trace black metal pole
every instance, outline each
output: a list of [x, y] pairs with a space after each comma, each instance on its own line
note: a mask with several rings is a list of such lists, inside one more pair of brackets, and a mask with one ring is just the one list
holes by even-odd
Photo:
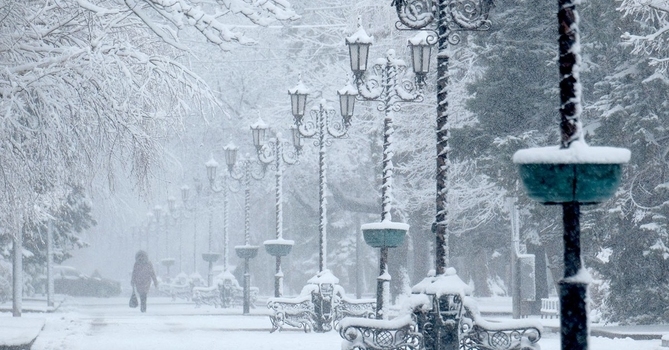
[[[587, 311], [586, 302], [587, 282], [582, 278], [577, 278], [582, 267], [580, 252], [580, 204], [576, 202], [563, 203], [564, 247], [564, 278], [560, 283], [561, 340], [562, 350], [586, 350], [588, 346]], [[579, 65], [580, 57], [578, 21], [578, 14], [573, 0], [558, 0], [559, 63], [560, 81], [561, 148], [568, 148], [572, 142], [580, 138], [581, 134], [579, 119], [581, 108], [580, 102]]]
[[380, 247], [379, 270], [379, 275], [377, 278], [377, 294], [376, 298], [377, 302], [376, 309], [376, 319], [388, 319], [388, 315], [385, 311], [388, 301], [389, 291], [389, 286], [390, 278], [389, 278], [387, 262], [388, 256], [388, 247]]
[[564, 232], [563, 236], [564, 244], [564, 278], [560, 283], [561, 335], [562, 350], [586, 350], [588, 346], [587, 307], [586, 303], [587, 281], [580, 280], [577, 276], [582, 268], [580, 253], [580, 204], [576, 202], [563, 203], [563, 218]]
[[436, 186], [435, 249], [435, 267], [437, 275], [444, 274], [449, 264], [449, 241], [447, 223], [448, 173], [450, 165], [448, 157], [449, 141], [450, 134], [448, 128], [448, 112], [447, 91], [449, 78], [448, 71], [449, 56], [447, 52], [448, 48], [448, 35], [449, 31], [448, 22], [445, 17], [448, 12], [449, 0], [440, 0], [438, 7], [438, 45], [437, 68], [437, 126], [436, 130], [437, 142], [436, 146], [437, 154], [436, 159], [437, 167]]
[[249, 262], [249, 258], [244, 258], [244, 268], [243, 285], [244, 283], [243, 292], [243, 314], [249, 314], [250, 310], [250, 281]]

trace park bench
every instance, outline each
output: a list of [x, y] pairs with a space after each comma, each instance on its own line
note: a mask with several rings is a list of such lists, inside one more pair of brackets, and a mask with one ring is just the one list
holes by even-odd
[[375, 318], [376, 299], [360, 299], [350, 298], [342, 294], [336, 300], [334, 308], [334, 326], [336, 327], [341, 320], [346, 317]]
[[208, 287], [193, 287], [192, 298], [195, 303], [195, 307], [198, 308], [202, 305], [212, 305], [215, 307], [223, 306], [222, 305], [221, 295], [219, 285], [215, 284]]
[[489, 321], [482, 318], [474, 300], [468, 297], [464, 297], [464, 307], [465, 311], [461, 322], [461, 332], [460, 349], [467, 350], [485, 350], [489, 349], [500, 350], [509, 350], [513, 349], [524, 350], [530, 350], [539, 349], [537, 342], [541, 339], [542, 325], [527, 319], [517, 320]]
[[313, 320], [315, 316], [313, 304], [310, 294], [301, 294], [294, 298], [269, 298], [267, 306], [273, 313], [269, 315], [272, 326], [271, 332], [278, 330], [282, 330], [285, 325], [304, 329], [305, 332], [309, 332], [313, 326]]
[[[193, 300], [196, 304], [196, 308], [202, 305], [212, 305], [218, 307], [228, 308], [234, 306], [239, 306], [243, 305], [243, 289], [239, 284], [234, 276], [229, 272], [225, 271], [215, 277], [212, 285], [207, 287], [203, 286], [193, 287]], [[250, 307], [256, 308], [255, 304], [258, 299], [259, 291], [258, 287], [250, 287]]]
[[541, 307], [540, 311], [542, 320], [544, 317], [551, 318], [555, 317], [559, 318], [560, 307], [559, 303], [559, 299], [556, 297], [551, 297], [549, 298], [541, 298]]
[[344, 289], [338, 284], [338, 280], [326, 269], [310, 279], [297, 297], [291, 298], [270, 298], [267, 305], [272, 311], [270, 318], [272, 325], [272, 332], [283, 329], [284, 325], [300, 328], [307, 332], [312, 331], [323, 332], [331, 330], [343, 317], [373, 317], [375, 308], [375, 300], [370, 299], [358, 300], [345, 297]]
[[192, 299], [192, 285], [188, 277], [185, 273], [179, 273], [173, 280], [169, 282], [164, 282], [159, 285], [159, 290], [162, 294], [171, 297], [173, 301], [177, 298], [188, 300]]
[[[452, 271], [448, 276], [429, 277], [412, 289], [413, 294], [407, 299], [400, 312], [400, 316], [391, 320], [371, 320], [356, 318], [345, 318], [340, 321], [337, 329], [344, 340], [341, 350], [388, 350], [392, 349], [411, 350], [436, 349], [441, 344], [457, 341], [460, 349], [465, 350], [537, 350], [542, 328], [540, 324], [527, 320], [511, 320], [496, 322], [484, 320], [481, 316], [473, 299], [466, 297], [464, 291], [467, 286]], [[458, 339], [452, 338], [452, 334], [457, 334]]]

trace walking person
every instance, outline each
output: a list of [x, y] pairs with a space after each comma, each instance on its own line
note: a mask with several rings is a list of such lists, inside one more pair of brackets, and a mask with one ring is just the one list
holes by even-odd
[[141, 312], [146, 312], [147, 294], [153, 281], [155, 287], [158, 288], [158, 283], [152, 263], [148, 260], [148, 255], [144, 250], [139, 250], [135, 256], [135, 262], [132, 274], [131, 284], [138, 294], [139, 295]]

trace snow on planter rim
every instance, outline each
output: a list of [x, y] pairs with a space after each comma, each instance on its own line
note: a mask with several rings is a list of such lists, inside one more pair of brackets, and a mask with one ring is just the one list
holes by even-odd
[[410, 225], [404, 223], [385, 221], [382, 222], [362, 224], [361, 226], [361, 230], [371, 230], [390, 229], [394, 229], [408, 231], [410, 226]]
[[271, 240], [267, 240], [262, 243], [266, 245], [269, 244], [273, 244], [290, 245], [294, 245], [294, 240], [278, 239], [275, 239]]
[[592, 147], [581, 141], [575, 141], [566, 149], [562, 149], [558, 146], [539, 147], [519, 150], [513, 156], [513, 162], [517, 164], [535, 164], [539, 163], [544, 164], [620, 164], [629, 162], [631, 154], [629, 150], [625, 148], [607, 147]]

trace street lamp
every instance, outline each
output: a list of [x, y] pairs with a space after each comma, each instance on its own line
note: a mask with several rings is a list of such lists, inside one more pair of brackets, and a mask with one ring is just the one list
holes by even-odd
[[[219, 165], [217, 161], [215, 161], [213, 157], [205, 164], [207, 171], [207, 176], [210, 188], [215, 193], [221, 193], [223, 197], [223, 211], [222, 215], [223, 221], [223, 270], [228, 271], [228, 264], [229, 260], [228, 255], [228, 245], [229, 241], [228, 230], [228, 187], [227, 176], [222, 176], [221, 184], [216, 184], [217, 174], [217, 170]], [[208, 274], [208, 283], [211, 284], [214, 255], [212, 255], [210, 260]], [[209, 241], [211, 252], [211, 235]]]
[[[448, 172], [450, 167], [448, 142], [450, 135], [448, 124], [448, 105], [447, 101], [448, 85], [448, 44], [459, 44], [461, 31], [478, 31], [487, 30], [492, 26], [488, 18], [489, 12], [493, 4], [493, 0], [392, 0], [399, 19], [398, 28], [404, 27], [415, 30], [433, 29], [437, 32], [437, 101], [436, 134], [437, 138], [436, 151], [436, 197], [435, 201], [436, 211], [433, 229], [435, 236], [435, 276], [432, 280], [456, 279], [461, 282], [454, 273], [454, 269], [448, 268], [449, 262], [448, 221], [447, 223]], [[425, 342], [428, 349], [457, 349], [459, 345], [459, 313], [443, 318], [438, 309], [431, 312], [430, 316], [418, 314], [419, 319], [437, 319], [437, 325], [420, 322], [419, 329], [426, 332]], [[428, 289], [420, 287], [422, 283], [413, 288], [416, 293], [429, 294]], [[421, 48], [423, 61], [426, 48]], [[430, 295], [434, 299], [438, 295]]]
[[[264, 242], [265, 249], [271, 255], [276, 257], [275, 279], [274, 288], [275, 286], [274, 297], [281, 297], [283, 294], [283, 273], [281, 267], [281, 257], [289, 254], [295, 241], [283, 239], [283, 218], [282, 214], [283, 202], [282, 188], [284, 164], [292, 165], [296, 163], [300, 144], [295, 144], [296, 138], [292, 138], [295, 152], [285, 152], [284, 146], [289, 143], [282, 139], [280, 133], [277, 133], [275, 138], [265, 140], [265, 134], [269, 127], [260, 119], [250, 127], [252, 131], [254, 146], [256, 147], [258, 160], [263, 164], [272, 166], [275, 171], [276, 238], [273, 240], [268, 240]], [[300, 140], [298, 136], [297, 143]]]
[[168, 196], [168, 211], [169, 217], [171, 217], [177, 230], [179, 238], [179, 271], [182, 272], [183, 270], [183, 248], [182, 239], [183, 237], [181, 233], [181, 221], [183, 214], [182, 208], [177, 207], [176, 200], [175, 196]]
[[191, 196], [190, 187], [187, 185], [182, 185], [181, 190], [182, 202], [184, 203], [184, 207], [192, 214], [193, 222], [193, 273], [197, 275], [197, 204], [197, 200], [201, 194], [203, 185], [198, 177], [194, 177], [194, 184], [196, 195], [196, 197], [192, 199]]
[[[329, 107], [324, 99], [319, 100], [318, 108], [310, 109], [310, 121], [305, 121], [306, 105], [309, 90], [299, 78], [297, 86], [288, 90], [291, 100], [291, 110], [294, 117], [295, 127], [292, 132], [295, 147], [299, 150], [301, 146], [300, 138], [317, 138], [315, 144], [319, 146], [319, 273], [311, 280], [320, 281], [319, 277], [327, 273], [327, 235], [326, 224], [327, 220], [326, 193], [327, 180], [326, 175], [326, 145], [330, 142], [329, 137], [336, 138], [346, 137], [353, 111], [353, 102], [350, 98], [354, 91], [346, 90], [339, 94], [340, 106], [347, 106], [347, 108], [341, 111], [341, 120], [334, 120], [336, 112], [333, 108]], [[317, 308], [317, 321], [314, 330], [318, 332], [331, 330], [331, 320], [324, 313], [322, 308]], [[333, 275], [331, 281], [339, 281]], [[328, 289], [335, 286], [329, 284]]]
[[[153, 209], [154, 217], [156, 224], [156, 242], [159, 243], [160, 230], [162, 225], [165, 232], [165, 258], [160, 260], [161, 264], [165, 266], [167, 271], [167, 276], [166, 280], [169, 280], [170, 276], [170, 266], [174, 264], [174, 259], [169, 257], [169, 232], [167, 218], [167, 212], [159, 205], [155, 205]], [[158, 252], [158, 249], [155, 250]]]
[[260, 180], [264, 177], [266, 169], [266, 165], [262, 165], [258, 171], [253, 171], [252, 166], [259, 163], [252, 161], [248, 155], [244, 159], [237, 160], [237, 156], [238, 148], [232, 142], [224, 147], [225, 158], [229, 174], [231, 178], [240, 182], [244, 187], [245, 198], [244, 215], [245, 219], [244, 240], [244, 245], [236, 246], [235, 249], [237, 256], [244, 259], [243, 301], [243, 314], [248, 314], [250, 309], [250, 283], [249, 260], [253, 258], [257, 255], [258, 247], [250, 244], [250, 185], [251, 179]]
[[175, 259], [170, 257], [170, 247], [169, 243], [170, 239], [170, 224], [169, 220], [172, 219], [177, 220], [173, 213], [175, 208], [174, 207], [174, 203], [170, 201], [172, 198], [168, 197], [168, 206], [166, 210], [163, 210], [161, 206], [157, 206], [153, 210], [158, 210], [161, 216], [163, 216], [163, 224], [165, 232], [165, 257], [159, 261], [161, 264], [166, 267], [167, 275], [166, 281], [170, 281], [170, 267], [175, 264]]
[[429, 69], [430, 37], [424, 31], [408, 42], [412, 48], [415, 81], [405, 78], [406, 70], [406, 65], [404, 61], [396, 58], [394, 49], [388, 50], [385, 58], [377, 60], [373, 67], [373, 74], [366, 80], [365, 75], [367, 64], [368, 52], [373, 40], [364, 30], [358, 17], [358, 30], [345, 40], [349, 48], [351, 66], [355, 79], [356, 88], [355, 93], [347, 96], [355, 96], [358, 100], [379, 102], [378, 109], [384, 111], [383, 157], [382, 161], [383, 171], [383, 177], [381, 189], [382, 200], [381, 225], [363, 225], [363, 234], [367, 243], [380, 249], [379, 266], [379, 276], [377, 280], [377, 296], [376, 315], [378, 319], [387, 319], [387, 307], [389, 296], [389, 287], [390, 277], [387, 266], [388, 248], [399, 246], [403, 241], [409, 226], [405, 224], [392, 223], [391, 213], [393, 164], [392, 165], [393, 111], [400, 111], [400, 102], [422, 102], [424, 98], [422, 87], [425, 75]]

